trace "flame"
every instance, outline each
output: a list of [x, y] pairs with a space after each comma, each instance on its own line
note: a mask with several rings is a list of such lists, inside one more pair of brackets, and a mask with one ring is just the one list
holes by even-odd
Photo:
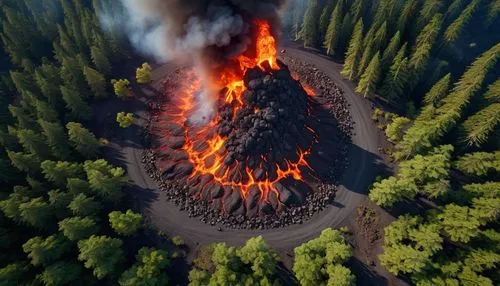
[[[297, 162], [285, 161], [286, 168], [275, 165], [277, 175], [275, 179], [258, 180], [253, 171], [246, 166], [236, 161], [228, 167], [225, 163], [227, 153], [224, 146], [226, 139], [213, 131], [221, 119], [218, 114], [206, 126], [191, 126], [184, 130], [185, 143], [182, 148], [188, 155], [189, 161], [193, 164], [194, 168], [190, 178], [200, 175], [209, 174], [213, 176], [214, 180], [223, 186], [228, 186], [239, 189], [243, 198], [247, 197], [251, 186], [256, 185], [260, 192], [260, 198], [266, 200], [272, 191], [279, 199], [279, 193], [273, 185], [282, 179], [290, 177], [296, 180], [304, 180], [302, 168], [310, 168], [305, 157], [310, 154], [310, 150], [297, 150]], [[246, 89], [243, 78], [247, 70], [256, 67], [264, 70], [266, 62], [272, 70], [280, 70], [277, 59], [276, 41], [271, 32], [271, 28], [268, 22], [264, 20], [254, 20], [256, 30], [254, 55], [240, 55], [232, 60], [230, 64], [214, 71], [215, 82], [217, 86], [224, 90], [223, 97], [224, 102], [232, 105], [234, 110], [233, 119], [244, 104], [242, 96]], [[173, 103], [178, 112], [169, 111], [169, 117], [182, 126], [195, 111], [195, 93], [201, 89], [201, 82], [192, 75], [185, 81], [190, 83], [190, 86], [182, 91]], [[236, 171], [240, 180], [235, 180], [228, 175]], [[263, 156], [262, 161], [268, 161]], [[258, 108], [253, 110], [258, 113]], [[204, 148], [198, 147], [204, 144]]]

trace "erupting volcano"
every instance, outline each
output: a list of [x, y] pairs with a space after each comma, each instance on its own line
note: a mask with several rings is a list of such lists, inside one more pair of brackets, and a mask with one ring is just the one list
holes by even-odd
[[[291, 211], [304, 211], [307, 203], [321, 201], [320, 208], [332, 199], [335, 191], [324, 185], [335, 181], [337, 159], [345, 150], [336, 137], [342, 136], [336, 120], [324, 105], [328, 103], [328, 99], [315, 92], [313, 88], [303, 86], [299, 80], [294, 78], [286, 65], [277, 58], [277, 42], [269, 22], [262, 19], [252, 19], [249, 30], [250, 40], [243, 52], [232, 57], [220, 57], [220, 47], [214, 47], [215, 54], [208, 48], [204, 54], [204, 69], [182, 68], [165, 80], [164, 93], [159, 100], [158, 109], [153, 112], [150, 132], [153, 136], [150, 158], [153, 162], [149, 168], [160, 181], [176, 185], [171, 192], [186, 198], [186, 204], [181, 208], [189, 209], [188, 202], [194, 202], [210, 210], [211, 217], [233, 217], [241, 223], [248, 218], [279, 217]], [[213, 106], [213, 112], [206, 112], [207, 105]], [[201, 214], [192, 209], [192, 216]]]

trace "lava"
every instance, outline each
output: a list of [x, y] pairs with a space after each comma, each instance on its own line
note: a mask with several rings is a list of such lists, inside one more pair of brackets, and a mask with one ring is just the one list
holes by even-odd
[[[272, 160], [263, 155], [260, 156], [260, 163], [257, 167], [265, 172], [264, 175], [256, 173], [255, 168], [249, 168], [248, 158], [242, 161], [235, 160], [232, 164], [226, 164], [225, 160], [230, 160], [226, 146], [227, 136], [222, 136], [216, 131], [222, 117], [218, 112], [211, 121], [202, 126], [190, 123], [190, 118], [196, 110], [196, 93], [202, 89], [201, 81], [193, 73], [185, 80], [190, 83], [188, 88], [179, 91], [179, 95], [171, 102], [171, 106], [167, 111], [169, 119], [180, 126], [184, 126], [182, 150], [187, 154], [188, 160], [192, 165], [187, 181], [198, 181], [202, 177], [207, 177], [225, 187], [230, 187], [234, 190], [239, 190], [242, 198], [246, 199], [252, 186], [257, 186], [260, 193], [260, 201], [267, 201], [271, 193], [275, 194], [276, 198], [280, 198], [280, 193], [276, 186], [279, 181], [288, 178], [300, 181], [305, 181], [303, 170], [307, 169], [312, 170], [307, 161], [307, 156], [311, 153], [311, 148], [302, 150], [296, 145], [296, 158], [290, 159], [284, 158], [284, 162], [267, 162]], [[246, 90], [244, 79], [247, 70], [257, 68], [263, 71], [279, 71], [280, 67], [277, 60], [276, 41], [271, 32], [271, 28], [268, 22], [264, 20], [254, 20], [255, 38], [253, 42], [256, 47], [251, 47], [248, 51], [234, 58], [212, 72], [213, 81], [221, 91], [218, 103], [232, 106], [232, 120], [234, 121], [245, 104], [243, 97]], [[272, 165], [273, 173], [262, 166], [264, 162]], [[313, 96], [314, 92], [312, 88], [304, 88], [308, 95]], [[254, 108], [255, 113], [260, 112], [259, 108]], [[307, 125], [304, 129], [312, 130]], [[313, 143], [318, 141], [316, 137]]]

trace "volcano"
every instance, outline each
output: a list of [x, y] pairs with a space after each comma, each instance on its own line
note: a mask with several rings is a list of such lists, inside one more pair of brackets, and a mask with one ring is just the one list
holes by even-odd
[[188, 68], [180, 69], [166, 79], [163, 94], [158, 100], [158, 109], [153, 112], [150, 129], [153, 139], [149, 155], [154, 176], [163, 183], [175, 184], [176, 188], [168, 188], [174, 194], [209, 209], [212, 216], [237, 217], [240, 222], [248, 218], [278, 217], [297, 209], [303, 210], [308, 203], [321, 200], [323, 206], [333, 198], [334, 190], [323, 185], [335, 181], [336, 168], [342, 167], [334, 159], [345, 155], [345, 149], [338, 138], [343, 137], [335, 118], [325, 106], [328, 97], [320, 94], [297, 79], [283, 62], [277, 59], [276, 41], [266, 20], [254, 20], [254, 44], [243, 53], [211, 69], [210, 80], [216, 91], [212, 97], [216, 110], [208, 115], [202, 111], [200, 98], [206, 98], [202, 77], [198, 71]]

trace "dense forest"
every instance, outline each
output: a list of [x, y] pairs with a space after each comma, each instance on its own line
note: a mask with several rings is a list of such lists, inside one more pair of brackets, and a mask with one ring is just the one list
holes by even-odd
[[[98, 14], [102, 9], [122, 9], [118, 0], [3, 0], [0, 4], [0, 184], [0, 285], [166, 285], [171, 281], [188, 281], [192, 285], [270, 285], [293, 283], [304, 285], [355, 285], [355, 277], [346, 264], [354, 253], [341, 230], [326, 229], [316, 238], [296, 247], [293, 268], [294, 277], [286, 279], [277, 253], [260, 237], [252, 238], [239, 248], [220, 243], [202, 247], [187, 278], [174, 277], [173, 261], [185, 261], [177, 250], [183, 243], [180, 237], [171, 237], [165, 245], [143, 237], [164, 236], [149, 226], [141, 215], [129, 209], [122, 190], [127, 181], [125, 170], [104, 160], [103, 151], [107, 138], [97, 138], [92, 131], [93, 106], [113, 96], [124, 98], [133, 96], [128, 79], [119, 79], [121, 69], [133, 54], [126, 39], [115, 31], [104, 31], [100, 26]], [[499, 216], [500, 212], [500, 84], [498, 60], [500, 56], [500, 1], [496, 0], [378, 0], [292, 0], [284, 14], [284, 28], [288, 36], [343, 63], [342, 76], [357, 83], [356, 91], [362, 96], [373, 98], [388, 107], [374, 110], [373, 118], [393, 145], [387, 152], [398, 164], [393, 175], [382, 177], [373, 184], [368, 197], [388, 211], [404, 204], [422, 204], [425, 210], [402, 215], [384, 230], [384, 249], [379, 261], [392, 273], [408, 279], [418, 285], [498, 285], [500, 256]], [[151, 67], [147, 63], [137, 70], [136, 83], [148, 83]], [[116, 123], [125, 128], [133, 123], [133, 113], [119, 112]]]
[[500, 77], [498, 60], [500, 56], [500, 1], [463, 0], [437, 1], [433, 0], [327, 1], [294, 1], [286, 17], [288, 35], [294, 40], [301, 40], [306, 48], [314, 48], [343, 63], [342, 76], [356, 83], [356, 90], [361, 96], [370, 97], [392, 108], [375, 108], [373, 118], [394, 145], [386, 152], [398, 162], [395, 173], [374, 183], [368, 196], [372, 201], [389, 210], [417, 203], [423, 205], [426, 210], [402, 215], [385, 229], [383, 254], [379, 257], [382, 264], [393, 274], [406, 276], [418, 285], [498, 285], [500, 278], [497, 267], [500, 262], [500, 236], [498, 232], [500, 208]]

